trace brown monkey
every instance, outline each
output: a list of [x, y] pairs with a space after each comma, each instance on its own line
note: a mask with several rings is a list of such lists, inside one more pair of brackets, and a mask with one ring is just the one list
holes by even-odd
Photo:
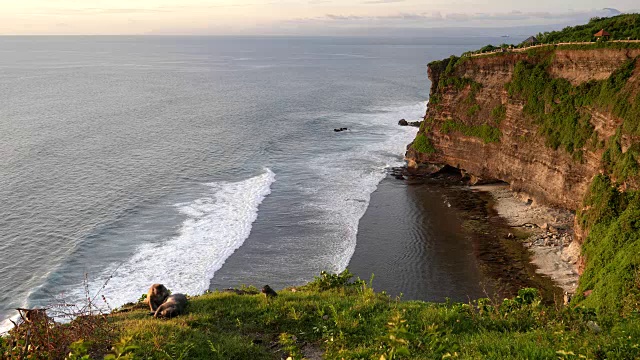
[[158, 307], [154, 315], [155, 318], [171, 318], [179, 315], [183, 313], [186, 307], [187, 303], [187, 297], [183, 294], [173, 294], [168, 297], [165, 302]]
[[265, 285], [262, 289], [261, 291], [267, 298], [267, 299], [276, 297], [277, 295], [277, 294], [269, 285]]
[[148, 302], [151, 312], [155, 312], [158, 307], [165, 301], [170, 294], [168, 289], [164, 285], [160, 284], [153, 284], [148, 291], [146, 302]]

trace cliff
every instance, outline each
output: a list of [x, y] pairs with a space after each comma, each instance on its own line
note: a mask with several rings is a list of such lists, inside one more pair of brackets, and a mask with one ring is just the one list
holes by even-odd
[[[539, 114], [524, 109], [527, 102], [525, 91], [507, 91], [513, 82], [517, 64], [545, 68], [548, 83], [556, 79], [566, 80], [569, 89], [593, 86], [598, 82], [605, 82], [624, 64], [640, 55], [640, 49], [556, 50], [552, 47], [535, 53], [510, 53], [459, 59], [455, 58], [429, 64], [428, 73], [432, 83], [429, 107], [416, 141], [408, 149], [406, 157], [411, 167], [430, 165], [451, 165], [481, 179], [501, 180], [510, 183], [513, 190], [526, 193], [536, 201], [571, 209], [579, 209], [594, 175], [604, 172], [603, 157], [607, 144], [624, 121], [608, 107], [593, 103], [575, 108], [576, 122], [587, 119], [586, 130], [591, 132], [584, 144], [567, 149], [550, 143]], [[553, 96], [544, 107], [542, 117], [552, 113], [565, 94], [534, 94], [534, 96]], [[640, 82], [640, 72], [637, 63], [631, 77], [627, 79], [627, 88]], [[521, 74], [526, 78], [517, 80], [528, 82], [530, 74]], [[583, 130], [578, 126], [568, 132]]]
[[[435, 171], [446, 165], [458, 168], [475, 180], [500, 180], [510, 183], [512, 190], [526, 194], [531, 200], [577, 211], [575, 231], [582, 250], [582, 273], [575, 302], [595, 308], [599, 313], [625, 314], [640, 307], [640, 171], [640, 45], [629, 43], [600, 43], [592, 45], [545, 46], [523, 52], [508, 52], [461, 58], [454, 57], [429, 64], [428, 73], [432, 83], [429, 106], [423, 122], [414, 142], [408, 146], [406, 158], [410, 167]], [[582, 293], [590, 294], [586, 300]]]

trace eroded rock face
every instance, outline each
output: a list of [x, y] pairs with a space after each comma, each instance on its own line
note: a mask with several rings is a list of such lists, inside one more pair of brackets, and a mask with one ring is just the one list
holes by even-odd
[[[438, 104], [430, 105], [425, 117], [426, 125], [417, 133], [427, 137], [435, 149], [433, 153], [420, 153], [409, 146], [406, 156], [409, 166], [418, 167], [437, 164], [454, 166], [483, 179], [495, 179], [510, 183], [513, 190], [529, 194], [537, 202], [573, 209], [578, 209], [593, 177], [601, 171], [602, 150], [584, 151], [582, 161], [573, 160], [572, 155], [561, 149], [555, 150], [545, 145], [545, 137], [539, 134], [537, 124], [522, 113], [523, 103], [508, 96], [505, 86], [512, 78], [515, 65], [521, 60], [527, 59], [527, 53], [510, 53], [500, 56], [478, 57], [469, 59], [455, 67], [455, 76], [467, 78], [482, 85], [474, 90], [470, 84], [463, 87], [449, 86], [439, 89], [438, 82], [443, 75], [441, 69], [428, 69], [429, 77], [432, 81], [431, 98], [438, 97]], [[628, 59], [640, 55], [640, 50], [614, 49], [598, 49], [594, 50], [557, 50], [549, 70], [552, 76], [565, 78], [575, 85], [592, 80], [601, 80], [608, 77]], [[470, 126], [478, 126], [486, 123], [492, 119], [492, 110], [500, 106], [504, 107], [506, 113], [496, 126], [502, 132], [499, 141], [487, 143], [478, 137], [468, 136], [459, 131], [442, 132], [442, 124], [452, 119]], [[612, 136], [621, 121], [608, 114], [591, 109], [591, 120], [600, 139]], [[472, 90], [475, 95], [474, 103], [468, 100]], [[640, 78], [638, 66], [632, 80]]]

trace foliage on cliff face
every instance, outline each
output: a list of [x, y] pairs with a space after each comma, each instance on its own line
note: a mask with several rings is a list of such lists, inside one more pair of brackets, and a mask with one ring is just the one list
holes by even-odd
[[506, 107], [504, 104], [500, 104], [493, 109], [492, 110], [491, 114], [494, 121], [498, 124], [500, 124], [505, 118], [506, 120]]
[[502, 135], [499, 129], [488, 124], [474, 125], [468, 125], [462, 122], [457, 121], [450, 119], [442, 123], [441, 132], [447, 134], [454, 132], [460, 132], [466, 136], [479, 138], [486, 144], [499, 142]]
[[586, 267], [580, 281], [579, 293], [590, 290], [593, 292], [581, 303], [596, 309], [600, 314], [630, 316], [640, 311], [640, 192], [636, 191], [620, 192], [608, 177], [601, 175], [595, 178], [584, 202], [585, 208], [579, 214], [581, 226], [589, 230], [589, 235], [583, 246], [583, 254], [586, 258]]
[[538, 40], [543, 43], [562, 42], [576, 42], [591, 41], [595, 38], [592, 36], [603, 28], [612, 35], [612, 39], [640, 39], [640, 14], [626, 14], [605, 18], [593, 18], [587, 24], [564, 28], [564, 30], [541, 33], [537, 35]]
[[[589, 109], [594, 108], [606, 113], [610, 113], [623, 120], [622, 132], [632, 135], [640, 134], [640, 97], [625, 86], [635, 70], [636, 59], [631, 60], [624, 64], [607, 79], [600, 81], [591, 81], [575, 87], [565, 79], [551, 77], [547, 69], [551, 60], [547, 58], [534, 63], [522, 61], [515, 66], [513, 78], [506, 86], [510, 97], [525, 100], [523, 112], [533, 118], [539, 126], [540, 132], [545, 137], [547, 145], [554, 149], [563, 148], [577, 159], [581, 159], [583, 151], [595, 149], [603, 139], [599, 140], [590, 121]], [[604, 163], [616, 177], [623, 181], [632, 176], [637, 175], [637, 152], [634, 148], [622, 154], [618, 137], [610, 140]]]
[[481, 84], [469, 78], [457, 76], [455, 73], [455, 68], [466, 60], [465, 58], [461, 58], [454, 56], [449, 57], [449, 58], [429, 63], [428, 66], [434, 74], [438, 74], [437, 84], [433, 87], [429, 101], [430, 106], [438, 107], [441, 100], [442, 92], [446, 91], [446, 87], [452, 87], [457, 90], [461, 90], [467, 87], [470, 89], [469, 100], [474, 103], [476, 94], [481, 88]]
[[412, 146], [415, 150], [421, 153], [430, 154], [435, 152], [436, 151], [431, 142], [424, 134], [418, 134], [415, 139]]

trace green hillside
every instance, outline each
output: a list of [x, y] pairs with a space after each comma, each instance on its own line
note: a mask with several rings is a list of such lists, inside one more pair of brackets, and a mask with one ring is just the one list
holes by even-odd
[[[517, 297], [500, 301], [484, 299], [469, 303], [428, 303], [416, 301], [401, 301], [373, 291], [364, 281], [349, 281], [350, 273], [338, 275], [323, 274], [313, 282], [301, 288], [284, 290], [272, 301], [261, 295], [239, 295], [232, 293], [211, 293], [192, 298], [185, 315], [169, 320], [153, 319], [144, 304], [132, 305], [108, 317], [75, 320], [84, 326], [65, 325], [48, 329], [31, 323], [0, 343], [0, 354], [18, 359], [23, 351], [25, 333], [31, 329], [31, 345], [39, 347], [40, 351], [30, 353], [30, 359], [68, 358], [75, 359], [102, 358], [105, 352], [109, 353], [105, 359], [304, 359], [373, 359], [377, 360], [408, 359], [628, 359], [640, 357], [640, 322], [631, 318], [613, 323], [598, 319], [592, 311], [582, 307], [550, 307], [542, 305], [535, 289], [522, 289]], [[91, 331], [81, 332], [88, 324], [92, 326]], [[47, 339], [55, 339], [55, 344], [47, 343]], [[11, 346], [16, 338], [18, 346]]]
[[602, 29], [610, 33], [612, 40], [625, 40], [629, 39], [636, 40], [640, 40], [640, 14], [625, 14], [607, 18], [593, 18], [587, 24], [570, 27], [567, 27], [559, 31], [541, 33], [536, 36], [541, 43], [568, 42], [586, 42], [595, 40], [593, 35]]

